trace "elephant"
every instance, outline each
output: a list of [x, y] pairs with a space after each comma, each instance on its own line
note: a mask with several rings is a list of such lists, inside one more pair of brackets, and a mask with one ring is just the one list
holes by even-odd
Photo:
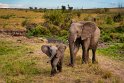
[[69, 43], [70, 55], [70, 61], [69, 66], [72, 66], [73, 67], [75, 63], [75, 58], [80, 46], [82, 46], [82, 64], [87, 63], [88, 63], [89, 57], [89, 49], [92, 49], [92, 63], [95, 63], [96, 61], [96, 56], [95, 58], [96, 54], [95, 53], [97, 48], [99, 37], [100, 39], [100, 30], [96, 25], [94, 22], [88, 21], [82, 21], [78, 22], [72, 22], [70, 27], [69, 30], [69, 34], [68, 39]]
[[[51, 61], [49, 62], [51, 62], [51, 68], [52, 66], [51, 72], [51, 76], [54, 76], [57, 72], [57, 70], [60, 72], [62, 72], [62, 66], [64, 55], [64, 51], [66, 50], [66, 46], [64, 44], [60, 44], [55, 46], [47, 45], [42, 45], [41, 48], [42, 52], [44, 53], [50, 58], [47, 62]], [[56, 69], [56, 68], [57, 68], [58, 69]]]

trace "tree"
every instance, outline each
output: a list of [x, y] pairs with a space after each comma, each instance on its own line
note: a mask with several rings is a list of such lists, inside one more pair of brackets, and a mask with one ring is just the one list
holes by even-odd
[[33, 9], [37, 10], [39, 8], [36, 7]]
[[64, 12], [66, 10], [66, 6], [64, 6], [62, 5], [61, 7]]
[[68, 8], [69, 10], [73, 10], [73, 7], [70, 7], [68, 3]]
[[29, 7], [30, 10], [34, 8], [33, 7]]

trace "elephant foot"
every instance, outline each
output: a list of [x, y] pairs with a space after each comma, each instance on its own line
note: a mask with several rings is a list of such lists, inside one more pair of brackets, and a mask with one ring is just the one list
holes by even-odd
[[59, 72], [62, 72], [62, 70], [59, 70]]
[[63, 71], [62, 70], [62, 69], [58, 69], [58, 73]]
[[53, 77], [57, 72], [58, 71], [51, 71], [50, 77]]
[[98, 64], [98, 61], [92, 61], [93, 64]]
[[55, 74], [51, 74], [50, 77], [56, 76], [55, 75]]
[[69, 63], [68, 66], [70, 67], [74, 67], [74, 64]]
[[82, 61], [82, 64], [88, 64], [88, 62], [86, 61]]

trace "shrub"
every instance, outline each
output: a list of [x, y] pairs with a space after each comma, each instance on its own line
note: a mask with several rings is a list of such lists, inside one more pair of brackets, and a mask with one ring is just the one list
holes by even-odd
[[123, 20], [122, 14], [119, 13], [113, 17], [114, 22], [119, 22]]
[[27, 34], [28, 38], [30, 36], [37, 36], [48, 35], [49, 36], [51, 34], [49, 30], [47, 28], [40, 25], [37, 25], [36, 27], [30, 30], [28, 30]]
[[16, 15], [10, 14], [12, 15], [4, 15], [0, 16], [0, 18], [4, 19], [8, 19], [15, 16]]
[[106, 24], [113, 24], [114, 22], [112, 18], [113, 17], [107, 17], [105, 20]]
[[59, 35], [60, 33], [60, 28], [58, 26], [54, 25], [51, 24], [50, 28], [49, 29], [53, 36], [54, 35]]
[[60, 26], [60, 25], [68, 22], [71, 18], [71, 14], [63, 13], [61, 12], [63, 11], [52, 10], [54, 11], [49, 11], [44, 14], [44, 17], [46, 20], [47, 21], [53, 24], [53, 25]]
[[28, 20], [26, 18], [22, 23], [22, 24], [20, 25], [25, 26], [28, 24]]
[[64, 36], [68, 34], [68, 31], [64, 30], [63, 30], [61, 31], [60, 32], [60, 36]]
[[123, 33], [124, 31], [124, 26], [120, 26], [115, 28], [116, 32]]
[[78, 18], [80, 18], [81, 14], [80, 10], [79, 12], [78, 10], [77, 13]]
[[109, 34], [106, 33], [102, 35], [101, 40], [105, 42], [107, 42], [111, 41], [111, 38]]

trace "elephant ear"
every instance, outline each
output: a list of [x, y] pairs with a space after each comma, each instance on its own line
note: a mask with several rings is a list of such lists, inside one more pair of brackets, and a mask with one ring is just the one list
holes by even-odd
[[50, 50], [50, 46], [48, 45], [42, 45], [41, 48], [42, 52], [46, 54], [46, 55], [50, 57], [50, 53], [51, 54], [49, 50]]
[[56, 46], [58, 49], [59, 50], [62, 52], [64, 52], [66, 49], [66, 45], [62, 44], [58, 44], [60, 45], [56, 45]]
[[91, 22], [87, 22], [83, 24], [82, 29], [81, 39], [83, 40], [89, 37], [91, 37], [91, 35], [95, 32], [96, 28], [96, 27], [95, 23]]

